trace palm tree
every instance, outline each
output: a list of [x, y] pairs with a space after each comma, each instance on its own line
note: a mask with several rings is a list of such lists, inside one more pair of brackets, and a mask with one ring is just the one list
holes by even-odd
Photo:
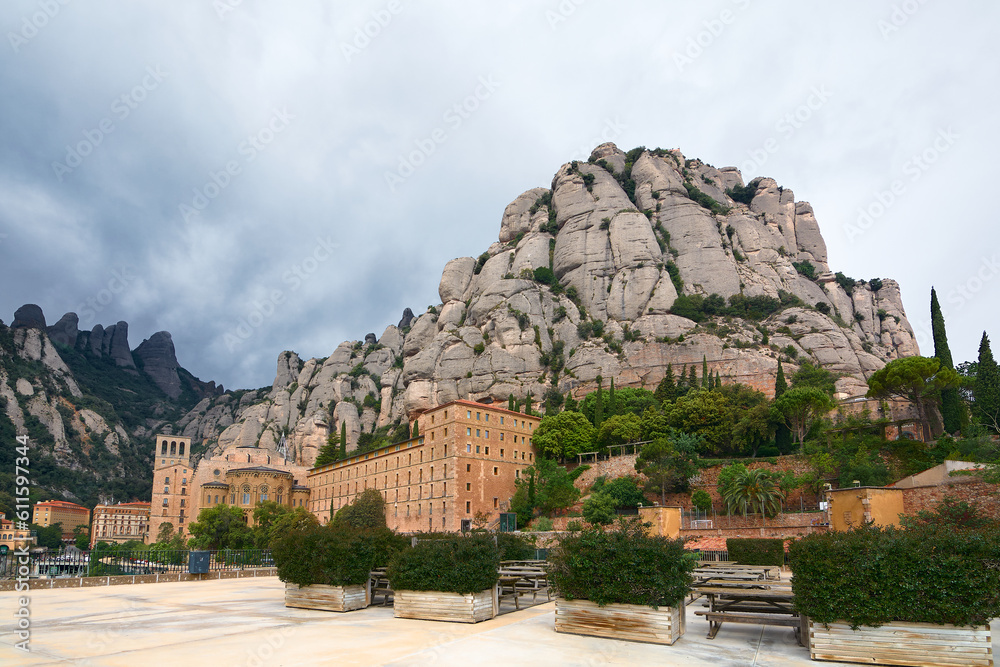
[[776, 514], [780, 511], [781, 503], [785, 498], [785, 494], [768, 472], [762, 469], [742, 470], [727, 486], [723, 491], [723, 499], [730, 513], [736, 508], [742, 507], [745, 517], [748, 505], [755, 512]]

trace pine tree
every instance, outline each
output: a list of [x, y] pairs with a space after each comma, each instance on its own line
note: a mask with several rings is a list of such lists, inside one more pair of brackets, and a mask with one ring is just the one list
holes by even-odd
[[677, 394], [678, 396], [682, 395], [686, 392], [688, 388], [687, 383], [687, 369], [686, 365], [683, 365], [677, 381], [677, 386], [678, 390]]
[[673, 401], [677, 395], [676, 381], [673, 373], [672, 364], [668, 364], [666, 375], [664, 377], [658, 385], [654, 393], [654, 397], [661, 405]]
[[984, 331], [979, 349], [977, 374], [975, 380], [973, 393], [976, 419], [979, 423], [995, 432], [1000, 432], [1000, 369], [994, 359], [987, 334]]
[[511, 412], [516, 411], [516, 400], [513, 394], [514, 393], [510, 393], [508, 400], [508, 408]]
[[[931, 305], [932, 333], [934, 342], [935, 356], [941, 363], [943, 367], [954, 369], [953, 360], [948, 343], [944, 319], [935, 290], [932, 286], [931, 293]], [[963, 426], [963, 408], [958, 389], [953, 387], [941, 390], [941, 411], [945, 433], [953, 434], [961, 430]]]
[[708, 369], [707, 359], [705, 355], [703, 355], [702, 372], [702, 388], [711, 388], [709, 383], [711, 378]]
[[599, 428], [603, 421], [604, 416], [602, 383], [603, 379], [601, 375], [596, 376], [597, 385], [597, 389], [595, 402], [594, 421], [594, 426]]
[[608, 404], [607, 413], [609, 417], [614, 416], [618, 414], [616, 401], [615, 394], [614, 382], [614, 378], [612, 376], [610, 383], [609, 393], [608, 398]]
[[[775, 445], [780, 453], [785, 453], [792, 450], [793, 440], [791, 429], [783, 419], [775, 425]], [[775, 399], [779, 398], [788, 388], [780, 361], [779, 360], [775, 384]]]
[[342, 459], [346, 458], [347, 446], [347, 440], [346, 421], [342, 421], [341, 425], [340, 442], [340, 456]]
[[689, 372], [689, 379], [688, 384], [691, 390], [696, 390], [699, 386], [698, 380], [696, 372], [696, 366], [692, 365]]
[[564, 404], [564, 411], [579, 411], [579, 404], [577, 400], [573, 397], [571, 393], [567, 393]]

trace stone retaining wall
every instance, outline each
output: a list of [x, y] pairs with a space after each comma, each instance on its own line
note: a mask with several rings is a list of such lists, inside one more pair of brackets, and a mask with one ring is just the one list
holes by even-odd
[[[259, 568], [256, 569], [211, 571], [205, 574], [192, 574], [185, 572], [178, 572], [143, 575], [127, 575], [56, 578], [41, 578], [28, 580], [29, 589], [71, 588], [135, 584], [209, 580], [277, 576], [276, 568]], [[15, 591], [17, 580], [2, 580], [0, 584], [0, 591]]]

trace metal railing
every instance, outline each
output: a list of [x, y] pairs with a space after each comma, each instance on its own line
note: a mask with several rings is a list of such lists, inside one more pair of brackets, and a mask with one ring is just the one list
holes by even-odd
[[[76, 551], [40, 552], [30, 553], [27, 564], [12, 552], [0, 557], [0, 579], [11, 579], [19, 576], [56, 578], [97, 576], [144, 575], [188, 571], [189, 550], [160, 550], [154, 549], [126, 551], [113, 549], [96, 549], [89, 553]], [[249, 549], [231, 550], [211, 550], [210, 571], [263, 568], [275, 566], [269, 549]]]

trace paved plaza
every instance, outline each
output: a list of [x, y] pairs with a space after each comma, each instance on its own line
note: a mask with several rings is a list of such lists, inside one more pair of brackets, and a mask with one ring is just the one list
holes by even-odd
[[[5, 630], [0, 640], [0, 665], [84, 665], [133, 667], [139, 665], [222, 666], [297, 665], [415, 665], [468, 667], [472, 665], [628, 665], [739, 666], [832, 665], [841, 663], [810, 663], [807, 651], [796, 643], [791, 628], [725, 624], [714, 641], [705, 638], [709, 623], [693, 613], [701, 608], [698, 601], [687, 609], [687, 633], [671, 647], [562, 634], [553, 631], [555, 602], [545, 603], [472, 625], [392, 618], [392, 607], [374, 607], [345, 614], [284, 608], [282, 583], [275, 577], [258, 578], [30, 591], [31, 653], [16, 652], [10, 628], [17, 593], [0, 593]], [[994, 622], [994, 655], [997, 646]]]

